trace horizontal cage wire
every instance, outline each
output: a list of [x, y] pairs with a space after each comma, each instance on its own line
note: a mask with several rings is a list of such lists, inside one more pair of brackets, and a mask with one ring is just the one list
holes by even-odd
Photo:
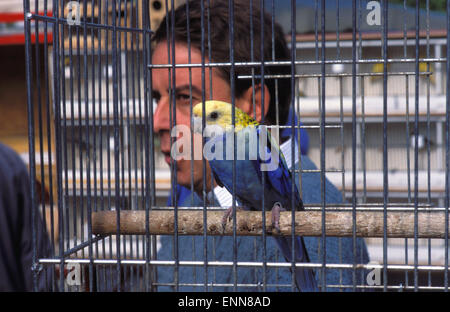
[[33, 220], [33, 287], [35, 291], [358, 291], [448, 291], [449, 126], [450, 120], [448, 47], [450, 0], [441, 8], [436, 1], [295, 0], [149, 0], [24, 1], [28, 130], [26, 162], [30, 171]]

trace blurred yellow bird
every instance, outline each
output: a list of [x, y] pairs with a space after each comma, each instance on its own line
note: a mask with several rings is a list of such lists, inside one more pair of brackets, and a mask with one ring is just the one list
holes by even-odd
[[[419, 72], [422, 73], [429, 72], [433, 72], [433, 68], [431, 64], [424, 62], [420, 62], [419, 65]], [[430, 81], [433, 85], [435, 82], [435, 78], [434, 74], [430, 74], [432, 75], [427, 75], [422, 77], [428, 78], [429, 76], [430, 80]]]

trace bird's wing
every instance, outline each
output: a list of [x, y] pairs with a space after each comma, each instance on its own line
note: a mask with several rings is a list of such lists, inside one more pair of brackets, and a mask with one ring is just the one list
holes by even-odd
[[292, 180], [289, 168], [282, 152], [277, 143], [269, 133], [267, 133], [267, 137], [266, 158], [270, 157], [270, 159], [263, 162], [266, 163], [272, 161], [272, 157], [277, 157], [274, 161], [278, 162], [277, 166], [272, 170], [262, 172], [266, 175], [267, 186], [278, 194], [278, 201], [282, 202], [285, 208], [291, 208], [291, 197], [294, 188], [294, 202], [296, 209], [301, 209], [303, 206], [296, 184], [292, 185]]

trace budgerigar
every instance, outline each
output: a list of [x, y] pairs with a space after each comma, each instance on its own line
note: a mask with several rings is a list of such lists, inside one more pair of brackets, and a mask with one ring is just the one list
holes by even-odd
[[[294, 194], [292, 194], [292, 184], [288, 167], [278, 146], [269, 133], [256, 121], [241, 110], [235, 107], [235, 128], [232, 127], [232, 105], [225, 102], [212, 100], [205, 102], [205, 113], [203, 113], [203, 103], [198, 103], [193, 107], [194, 129], [198, 131], [202, 129], [202, 116], [205, 116], [205, 134], [207, 143], [216, 157], [208, 160], [215, 179], [218, 185], [225, 188], [233, 194], [233, 162], [236, 164], [235, 188], [234, 189], [237, 201], [246, 209], [255, 210], [261, 210], [263, 203], [263, 193], [265, 211], [272, 211], [272, 220], [275, 228], [279, 230], [278, 223], [280, 210], [290, 209], [293, 195], [296, 210], [303, 210], [303, 204], [298, 191], [294, 182]], [[308, 268], [296, 267], [295, 274], [296, 285], [300, 291], [314, 291], [318, 290], [313, 270]], [[287, 262], [292, 262], [292, 237], [274, 236], [277, 243]], [[309, 263], [309, 258], [302, 237], [296, 236], [295, 241], [295, 262]], [[230, 207], [223, 219], [225, 223], [232, 211]], [[233, 137], [233, 129], [235, 133], [235, 140], [232, 145], [226, 143]], [[235, 156], [233, 145], [241, 149]], [[277, 160], [274, 167], [273, 159]], [[232, 159], [237, 156], [235, 161]]]

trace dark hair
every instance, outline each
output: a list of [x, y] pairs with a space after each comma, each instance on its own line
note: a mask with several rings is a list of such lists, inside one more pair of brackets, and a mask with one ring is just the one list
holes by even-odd
[[[174, 15], [175, 19], [174, 28], [175, 41], [187, 43], [188, 39], [187, 22], [189, 18], [190, 36], [191, 47], [195, 47], [201, 52], [202, 40], [201, 16], [204, 15], [204, 39], [203, 43], [206, 59], [211, 52], [211, 63], [230, 62], [229, 29], [230, 24], [228, 0], [195, 0], [189, 2], [189, 17], [186, 11], [186, 3], [175, 9]], [[234, 62], [251, 62], [251, 31], [250, 14], [252, 14], [253, 32], [253, 60], [261, 63], [261, 7], [254, 1], [250, 11], [250, 0], [234, 0]], [[274, 24], [273, 47], [272, 46], [272, 17], [264, 12], [264, 61], [283, 61], [290, 59], [290, 51], [287, 46], [281, 26]], [[288, 116], [291, 93], [291, 79], [278, 79], [278, 108], [280, 124], [285, 124]], [[244, 66], [235, 66], [235, 96], [240, 97], [252, 84], [252, 79], [236, 79], [241, 75], [252, 75], [252, 67]], [[276, 124], [276, 95], [275, 79], [266, 78], [263, 83], [268, 87], [270, 95], [270, 104], [265, 123], [270, 124]], [[153, 36], [152, 41], [157, 43], [166, 40], [171, 40], [172, 36], [171, 25], [172, 13], [170, 12], [163, 20]], [[291, 66], [276, 65], [274, 66], [264, 65], [264, 75], [291, 75]], [[229, 81], [231, 66], [221, 66], [216, 69], [223, 78]], [[257, 64], [254, 68], [255, 77], [261, 74], [261, 66]], [[208, 14], [210, 27], [209, 31], [211, 46], [208, 45]], [[201, 9], [201, 1], [204, 1], [204, 10]], [[166, 22], [169, 26], [169, 33], [167, 35]]]

